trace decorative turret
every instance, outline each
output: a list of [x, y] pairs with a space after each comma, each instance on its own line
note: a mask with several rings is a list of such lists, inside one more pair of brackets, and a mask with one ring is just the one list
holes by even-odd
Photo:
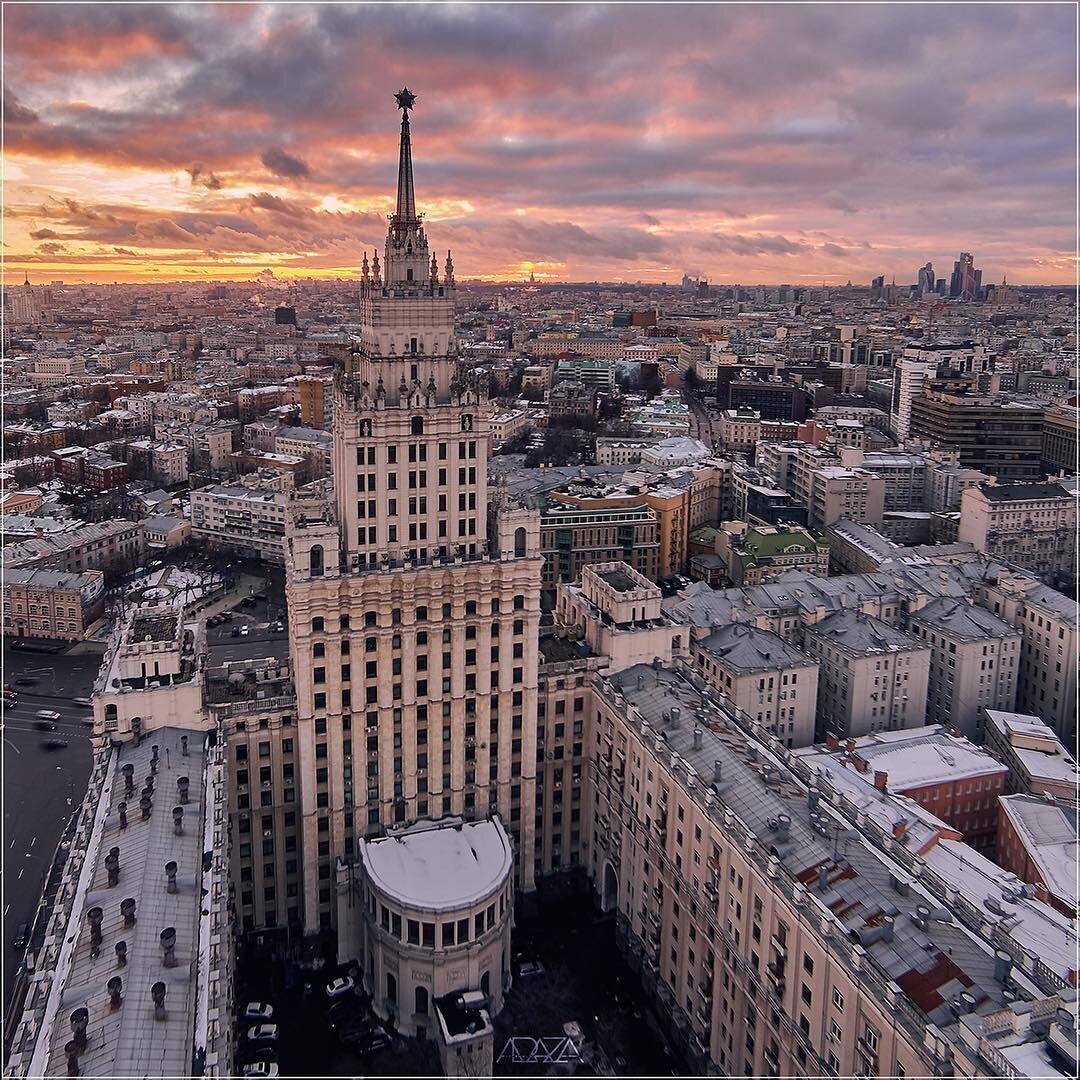
[[445, 264], [445, 281], [448, 286], [454, 286], [454, 273], [452, 257], [450, 250], [448, 248], [447, 258]]
[[375, 251], [373, 257], [372, 271], [373, 277], [373, 283], [376, 287], [381, 285], [381, 274], [379, 257], [377, 251]]

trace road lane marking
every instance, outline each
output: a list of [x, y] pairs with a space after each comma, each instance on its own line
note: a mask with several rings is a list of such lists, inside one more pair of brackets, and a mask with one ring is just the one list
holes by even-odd
[[14, 750], [17, 754], [21, 755], [21, 750], [9, 739], [5, 735], [4, 742]]

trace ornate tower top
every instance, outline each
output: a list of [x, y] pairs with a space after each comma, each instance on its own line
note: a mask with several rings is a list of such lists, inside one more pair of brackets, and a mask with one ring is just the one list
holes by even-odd
[[406, 87], [394, 95], [402, 112], [396, 209], [393, 224], [400, 228], [417, 220], [414, 190], [409, 119], [409, 112], [414, 106], [417, 97]]

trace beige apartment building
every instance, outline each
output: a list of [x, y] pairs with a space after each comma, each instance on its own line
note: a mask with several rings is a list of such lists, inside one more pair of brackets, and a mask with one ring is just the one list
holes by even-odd
[[[415, 207], [407, 107], [402, 124], [398, 196], [381, 259], [365, 255], [360, 284], [360, 348], [337, 375], [334, 393], [333, 500], [297, 500], [287, 535], [287, 596], [290, 614], [290, 646], [296, 689], [304, 851], [307, 863], [303, 909], [306, 930], [333, 927], [346, 950], [360, 947], [360, 877], [356, 851], [359, 841], [421, 819], [501, 817], [515, 852], [514, 887], [526, 893], [533, 888], [540, 553], [536, 511], [508, 510], [488, 520], [487, 466], [489, 405], [485, 387], [459, 368], [454, 320], [455, 278], [450, 255], [440, 270]], [[332, 900], [319, 885], [333, 874], [338, 879]]]
[[691, 641], [694, 668], [708, 684], [716, 689], [725, 700], [790, 748], [810, 745], [814, 741], [819, 671], [819, 664], [773, 632], [743, 623], [730, 623]]
[[885, 481], [871, 471], [842, 464], [841, 460], [810, 446], [788, 443], [763, 443], [758, 446], [757, 465], [774, 478], [780, 488], [791, 493], [795, 500], [807, 509], [807, 526], [814, 530], [822, 530], [841, 518], [875, 525], [882, 521], [885, 502]]
[[966, 488], [962, 493], [957, 539], [972, 543], [978, 551], [1027, 570], [1049, 583], [1067, 583], [1076, 576], [1076, 496], [1060, 485], [1051, 483], [1041, 484], [983, 484]]
[[1073, 743], [1076, 732], [1076, 700], [1078, 640], [1080, 617], [1076, 600], [1036, 580], [1028, 574], [1001, 568], [993, 577], [980, 579], [975, 586], [976, 600], [1021, 632], [1021, 644], [1016, 707], [1023, 712], [1041, 717], [1061, 739]]
[[81, 573], [58, 572], [32, 567], [27, 569], [5, 568], [3, 585], [4, 635], [13, 638], [25, 637], [74, 641], [82, 640], [87, 627], [102, 614], [104, 606], [104, 574], [99, 570], [88, 570]]
[[908, 617], [907, 630], [915, 638], [930, 646], [931, 657], [926, 719], [926, 724], [943, 724], [978, 742], [982, 741], [983, 709], [1013, 711], [1016, 699], [1021, 636], [1019, 632], [989, 611], [972, 603], [946, 597], [939, 597], [926, 603]]
[[817, 708], [817, 741], [831, 733], [839, 737], [857, 737], [873, 733], [922, 726], [925, 717], [931, 653], [930, 647], [888, 624], [860, 611], [840, 610], [805, 628], [802, 650], [820, 663]]

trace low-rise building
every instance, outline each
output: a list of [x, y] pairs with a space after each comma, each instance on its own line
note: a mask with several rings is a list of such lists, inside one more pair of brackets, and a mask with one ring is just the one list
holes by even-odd
[[825, 744], [797, 752], [813, 769], [823, 756], [835, 756], [840, 764], [852, 770], [867, 786], [909, 799], [956, 830], [965, 842], [977, 850], [993, 851], [997, 827], [997, 799], [1006, 791], [1007, 767], [985, 750], [939, 726], [922, 726], [903, 731], [883, 731], [844, 741], [831, 736]]
[[35, 638], [77, 641], [82, 639], [87, 628], [100, 617], [104, 607], [104, 574], [98, 570], [89, 570], [79, 573], [58, 572], [36, 568], [20, 569], [4, 567], [4, 634], [11, 638]]
[[1077, 863], [1080, 856], [1076, 803], [1023, 794], [1013, 794], [999, 799], [998, 841], [996, 859], [1002, 867], [1016, 875], [1021, 881], [1035, 886], [1036, 895], [1071, 920], [1076, 920], [1080, 899], [1077, 881]]
[[76, 528], [10, 545], [4, 549], [4, 568], [32, 567], [78, 573], [87, 570], [131, 569], [139, 564], [146, 550], [141, 523], [124, 520], [81, 524]]
[[790, 570], [801, 570], [808, 573], [827, 575], [829, 562], [829, 542], [823, 538], [816, 538], [806, 529], [795, 525], [783, 527], [761, 525], [750, 527], [742, 522], [727, 522], [716, 532], [716, 553], [723, 562], [728, 581], [735, 586], [750, 585], [773, 579]]
[[824, 738], [829, 732], [841, 737], [858, 737], [874, 732], [918, 727], [924, 724], [930, 668], [931, 648], [896, 628], [859, 610], [840, 610], [805, 628], [803, 639], [804, 653], [820, 663], [817, 709], [817, 738]]

